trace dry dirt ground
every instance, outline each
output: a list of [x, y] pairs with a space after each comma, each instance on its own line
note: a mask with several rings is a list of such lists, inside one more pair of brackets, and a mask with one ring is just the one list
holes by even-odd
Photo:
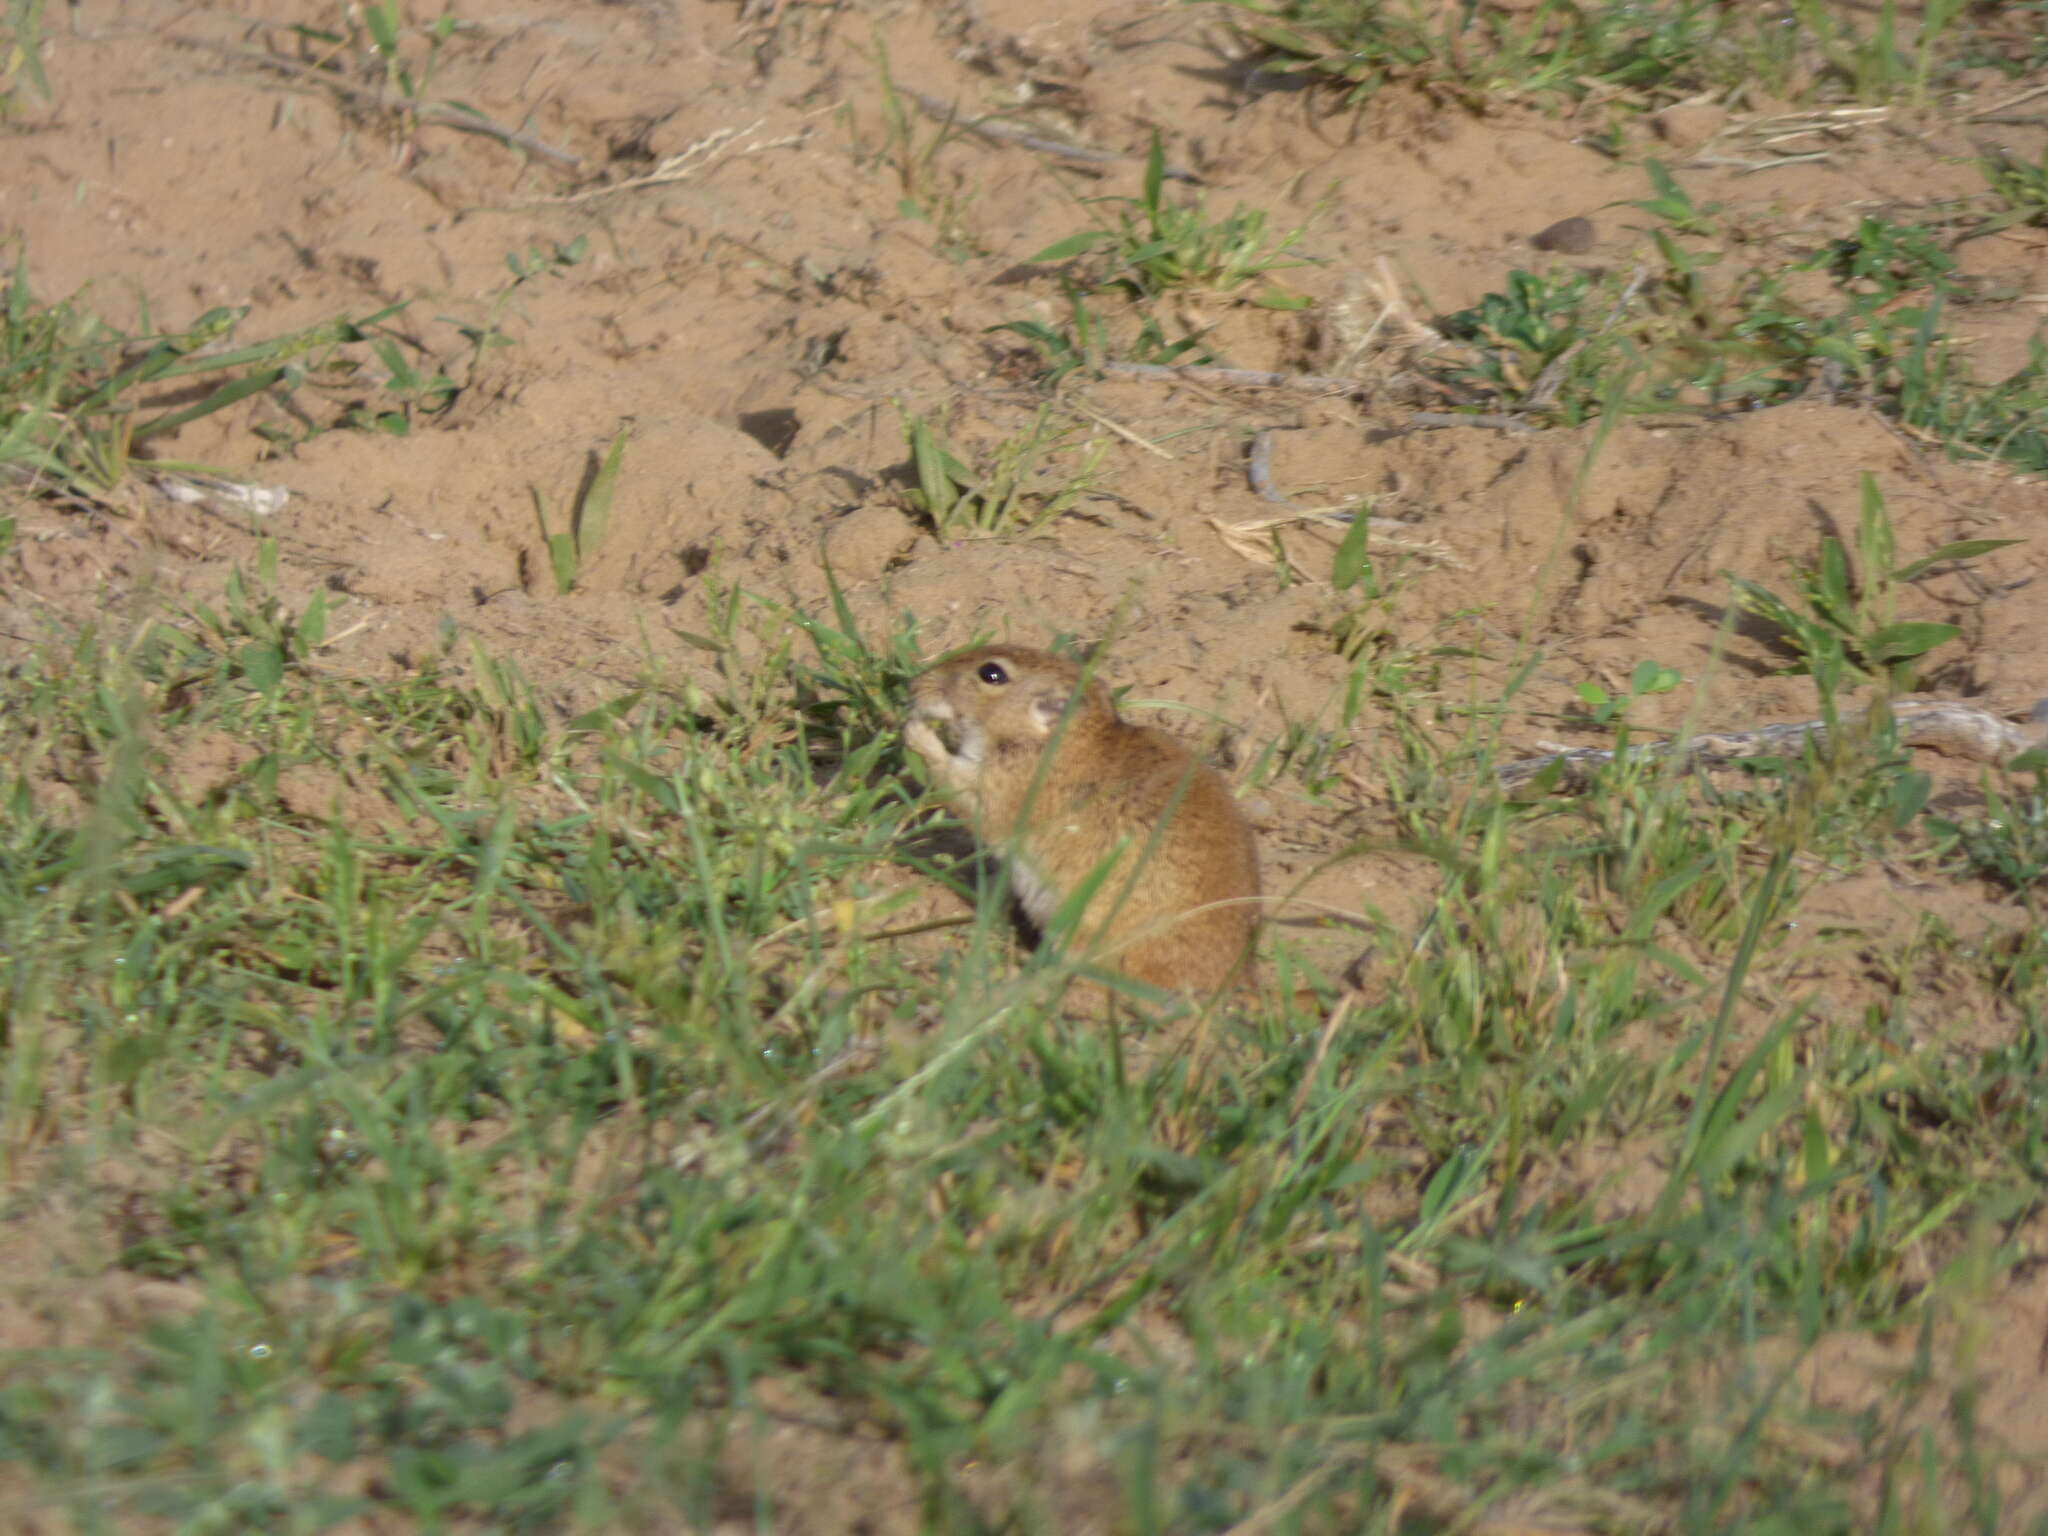
[[[1962, 625], [1929, 687], [2015, 712], [2048, 693], [2042, 487], [1947, 459], [1861, 405], [1813, 400], [1742, 416], [1636, 421], [1615, 427], [1579, 484], [1594, 433], [1417, 427], [1393, 382], [1406, 323], [1470, 305], [1522, 265], [1625, 266], [1644, 241], [1641, 166], [1594, 153], [1575, 119], [1509, 105], [1482, 117], [1389, 91], [1361, 113], [1251, 75], [1218, 7], [1032, 0], [729, 4], [660, 0], [471, 9], [434, 54], [426, 98], [460, 102], [559, 154], [375, 109], [382, 68], [294, 28], [340, 30], [339, 7], [280, 0], [262, 22], [219, 4], [128, 0], [52, 15], [50, 104], [27, 99], [0, 132], [0, 241], [17, 242], [39, 297], [73, 294], [118, 323], [185, 324], [216, 306], [247, 306], [244, 340], [411, 301], [392, 326], [464, 387], [449, 411], [402, 436], [334, 429], [279, 456], [251, 428], [282, 415], [257, 399], [158, 448], [291, 493], [270, 519], [288, 602], [324, 586], [337, 600], [328, 663], [367, 675], [405, 669], [453, 622], [573, 711], [613, 695], [651, 667], [694, 669], [707, 595], [727, 583], [818, 609], [829, 561], [871, 636], [914, 614], [931, 651], [983, 637], [1114, 636], [1114, 677], [1227, 720], [1242, 745], [1327, 714], [1350, 669], [1329, 644], [1331, 536], [1305, 527], [1250, 541], [1226, 531], [1277, 512], [1247, 481], [1249, 434], [1273, 427], [1272, 477], [1300, 503], [1373, 497], [1375, 514], [1412, 524], [1413, 555], [1375, 619], [1386, 645], [1431, 652], [1448, 737], [1534, 653], [1535, 673], [1500, 728], [1511, 750], [1537, 750], [1584, 679], [1618, 688], [1645, 657], [1681, 671], [1686, 686], [1642, 703], [1641, 724], [1735, 726], [1807, 714], [1812, 692], [1753, 627], [1723, 628], [1731, 572], [1782, 588], [1825, 533], [1854, 530], [1862, 472], [1882, 488], [1906, 557], [1964, 537], [2024, 541], [1908, 591], [1902, 615]], [[1134, 192], [1153, 129], [1218, 211], [1245, 202], [1306, 233], [1286, 286], [1315, 303], [1294, 313], [1191, 301], [1185, 321], [1240, 367], [1357, 374], [1361, 396], [1070, 376], [1063, 402], [1101, 429], [1094, 493], [1032, 537], [939, 541], [906, 509], [902, 403], [970, 449], [1018, 433], [1037, 405], [1026, 348], [999, 324], [1062, 314], [1057, 270], [1026, 258], [1102, 218], [1080, 199]], [[23, 647], [59, 620], [208, 595], [258, 547], [248, 518], [141, 497], [127, 519], [21, 503], [18, 552], [0, 578], [0, 646]], [[1707, 108], [1670, 114], [1653, 145], [1693, 196], [1818, 247], [1867, 211], [1906, 212], [1977, 189], [1956, 119], [1895, 114], [1836, 134], [1825, 159], [1747, 176], [1719, 161], [1741, 122]], [[1979, 374], [1997, 378], [2021, 361], [2048, 291], [2048, 237], [2018, 228], [1963, 247], [1963, 263], [2019, 298], [1967, 312]], [[2037, 1276], [2001, 1296], [1979, 1417], [2048, 1452], [2040, 1354], [2048, 1302]], [[631, 432], [608, 534], [566, 597], [554, 592], [533, 499], [560, 508], [621, 428]], [[1982, 888], [1907, 888], [1870, 874], [1820, 897], [1881, 947], [1932, 908], [1963, 932], [2016, 917]], [[1043, 131], [1128, 155], [1091, 166], [940, 127], [905, 95], [908, 131], [891, 127], [883, 59], [898, 85], [972, 114], [1026, 106]], [[1357, 834], [1357, 820], [1274, 793], [1262, 809], [1271, 883], [1283, 889]], [[1317, 900], [1398, 916], [1411, 909], [1399, 862], [1364, 858], [1316, 880]], [[1847, 1403], [1896, 1363], [1867, 1340], [1816, 1361], [1816, 1392]], [[1563, 258], [1532, 251], [1531, 235], [1574, 214], [1592, 221], [1592, 248]], [[515, 284], [506, 259], [580, 242], [583, 258]], [[338, 64], [357, 94], [254, 57]], [[1372, 731], [1348, 763], [1367, 809], [1375, 792]], [[1938, 766], [1936, 794], [1969, 794], [1975, 769]], [[492, 328], [508, 343], [474, 355], [461, 327]], [[1812, 985], [1863, 986], [1851, 964]]]

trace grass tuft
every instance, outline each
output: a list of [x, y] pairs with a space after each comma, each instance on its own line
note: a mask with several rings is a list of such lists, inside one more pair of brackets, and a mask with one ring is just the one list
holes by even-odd
[[1646, 4], [1625, 0], [1446, 9], [1416, 0], [1232, 0], [1242, 38], [1263, 53], [1265, 68], [1328, 84], [1351, 102], [1364, 101], [1388, 85], [1407, 84], [1481, 112], [1504, 100], [1527, 100], [1560, 111], [1593, 96], [1625, 111], [1643, 111], [1704, 92], [1729, 93], [1758, 87], [1777, 99], [1926, 103], [1931, 92], [1963, 69], [1993, 64], [2019, 71], [2028, 60], [2021, 27], [1998, 30], [1997, 17], [1950, 0], [1905, 9], [1891, 0], [1858, 13], [1806, 0], [1775, 8], [1724, 7], [1669, 0]]
[[[1827, 1529], [1888, 1529], [1923, 1475], [1906, 1432], [1937, 1378], [1895, 1379], [1852, 1421], [1812, 1408], [1792, 1370], [1842, 1330], [1914, 1327], [1965, 1301], [1945, 1266], [1973, 1253], [1977, 1287], [2015, 1252], [1996, 1235], [2038, 1204], [2042, 968], [2031, 940], [1976, 957], [1932, 922], [1896, 964], [1951, 977], [1939, 1016], [1908, 985], [1833, 1011], [1802, 991], [1803, 904], [1827, 868], [1867, 856], [1983, 862], [1983, 833], [1922, 837], [1889, 788], [1905, 767], [1881, 757], [1796, 765], [1702, 805], [1683, 780], [1620, 769], [1574, 802], [1528, 806], [1462, 792], [1440, 765], [1402, 800], [1397, 842], [1437, 873], [1419, 918], [1375, 942], [1340, 1029], [1279, 999], [1211, 1021], [1204, 1050], [1067, 1013], [1060, 957], [1014, 958], [992, 898], [975, 925], [933, 933], [916, 911], [941, 875], [893, 728], [920, 651], [914, 629], [864, 636], [843, 602], [815, 617], [728, 595], [695, 681], [656, 681], [568, 723], [488, 656], [372, 683], [322, 669], [322, 612], [281, 608], [260, 571], [185, 617], [53, 637], [0, 690], [0, 996], [7, 1220], [48, 1254], [9, 1282], [33, 1310], [103, 1294], [109, 1322], [15, 1356], [0, 1395], [0, 1466], [17, 1502], [85, 1526], [139, 1522], [317, 1531], [365, 1518], [544, 1530], [704, 1524], [736, 1501], [773, 1519], [778, 1484], [745, 1450], [776, 1405], [803, 1409], [814, 1457], [853, 1456], [937, 1526], [1068, 1529], [1090, 1508], [1138, 1528], [1212, 1530], [1283, 1515], [1305, 1529], [1393, 1529], [1381, 1515], [1725, 1529], [1797, 1513]], [[1959, 984], [2008, 1013], [2001, 1046], [1972, 1048], [1949, 1025]], [[1995, 1466], [1997, 1445], [1959, 1424], [1951, 1456]], [[1274, 973], [1312, 976], [1279, 938]]]

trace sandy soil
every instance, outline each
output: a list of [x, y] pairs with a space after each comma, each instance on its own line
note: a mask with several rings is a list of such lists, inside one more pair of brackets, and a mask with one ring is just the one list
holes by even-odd
[[[1371, 496], [1376, 514], [1412, 524], [1413, 554], [1374, 621], [1389, 646], [1460, 651], [1431, 662], [1447, 741], [1463, 707], [1487, 707], [1533, 647], [1540, 659], [1502, 729], [1512, 747], [1537, 751], [1583, 679], [1618, 689], [1644, 657], [1680, 670], [1687, 686], [1643, 703], [1642, 724], [1737, 726], [1805, 715], [1812, 694], [1753, 625], [1722, 633], [1730, 572], [1781, 587], [1826, 533], [1854, 531], [1862, 472], [1876, 475], [1906, 556], [1964, 537], [2027, 541], [1910, 589], [1900, 616], [1961, 624], [1931, 687], [2016, 712], [2048, 693], [2042, 487], [1944, 458], [1861, 405], [1813, 400], [1737, 417], [1629, 422], [1614, 429], [1575, 492], [1594, 433], [1415, 427], [1398, 379], [1407, 334], [1391, 293], [1423, 320], [1474, 302], [1520, 265], [1625, 266], [1642, 242], [1642, 170], [1593, 152], [1575, 121], [1506, 104], [1483, 118], [1390, 91], [1360, 114], [1248, 74], [1219, 8], [1064, 0], [749, 5], [637, 0], [477, 12], [436, 51], [426, 97], [464, 103], [554, 154], [375, 109], [382, 64], [297, 31], [335, 25], [332, 8], [280, 0], [261, 23], [218, 4], [128, 0], [70, 11], [45, 57], [55, 96], [0, 125], [0, 240], [19, 243], [39, 297], [74, 293], [118, 323], [185, 324], [215, 306], [247, 306], [243, 340], [410, 301], [393, 328], [463, 387], [449, 410], [402, 437], [335, 429], [277, 454], [251, 428], [294, 423], [266, 399], [206, 420], [159, 448], [292, 493], [270, 520], [290, 601], [323, 586], [338, 601], [330, 664], [367, 675], [407, 669], [451, 622], [526, 669], [566, 711], [589, 707], [652, 668], [693, 670], [707, 593], [723, 582], [815, 609], [826, 599], [825, 554], [873, 636], [914, 614], [931, 651], [981, 637], [1113, 636], [1116, 679], [1231, 722], [1239, 760], [1291, 720], [1325, 718], [1349, 670], [1330, 644], [1332, 535], [1301, 527], [1279, 533], [1293, 572], [1228, 528], [1275, 515], [1246, 477], [1249, 434], [1272, 427], [1275, 482], [1303, 504]], [[1133, 192], [1153, 129], [1219, 212], [1244, 201], [1306, 234], [1285, 285], [1315, 304], [1299, 313], [1192, 301], [1184, 318], [1240, 367], [1355, 374], [1360, 396], [1073, 376], [1062, 401], [1101, 429], [1095, 492], [1034, 537], [940, 542], [906, 509], [901, 402], [971, 449], [1019, 432], [1039, 404], [1024, 347], [1001, 323], [1061, 315], [1059, 272], [1025, 258], [1101, 218], [1080, 199]], [[1743, 121], [1696, 105], [1641, 130], [1690, 191], [1786, 249], [1816, 249], [1870, 210], [1899, 214], [1977, 190], [1964, 126], [1898, 114], [1835, 134], [1825, 159], [1748, 176], [1720, 161]], [[0, 647], [21, 648], [58, 620], [211, 593], [257, 546], [248, 519], [147, 498], [128, 519], [21, 503], [19, 551], [0, 584]], [[2019, 228], [1965, 246], [1964, 264], [2016, 299], [1957, 312], [1984, 377], [2022, 362], [2048, 283], [2048, 236]], [[2048, 1403], [2038, 1362], [2044, 1304], [2036, 1276], [1987, 1309], [2011, 1340], [1983, 1348], [1987, 1414], [2021, 1448], [2048, 1452]], [[1932, 912], [1966, 933], [2017, 917], [1983, 887], [1933, 889], [1869, 872], [1813, 897], [1880, 949]], [[1260, 809], [1272, 884], [1288, 888], [1374, 817], [1374, 740], [1352, 753], [1357, 808], [1268, 795]], [[567, 597], [554, 593], [532, 499], [561, 508], [620, 429], [631, 431], [609, 533]], [[899, 85], [971, 114], [1022, 107], [1041, 130], [1129, 156], [1091, 167], [963, 133], [947, 136], [906, 97], [910, 141], [892, 133], [881, 59]], [[1419, 899], [1401, 862], [1366, 857], [1316, 879], [1316, 899], [1398, 918]], [[1814, 1357], [1818, 1397], [1849, 1403], [1906, 1356], [1867, 1340]], [[1571, 215], [1592, 222], [1591, 249], [1566, 257], [1532, 250], [1530, 236]], [[506, 257], [582, 242], [583, 259], [514, 285]], [[1865, 985], [1853, 948], [1804, 981], [1852, 997]], [[331, 379], [303, 396], [317, 420], [366, 393]], [[1975, 769], [1939, 766], [1937, 794], [1970, 795]], [[510, 343], [474, 355], [461, 326], [492, 328]], [[2014, 151], [2037, 157], [2040, 135], [2011, 129]], [[306, 71], [334, 63], [353, 96]]]

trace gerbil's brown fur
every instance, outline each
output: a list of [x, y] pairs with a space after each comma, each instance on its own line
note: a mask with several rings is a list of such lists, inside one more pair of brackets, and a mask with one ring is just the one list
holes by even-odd
[[1107, 690], [1067, 659], [1025, 648], [992, 645], [936, 664], [916, 682], [906, 737], [965, 815], [980, 841], [1006, 859], [1011, 885], [1029, 916], [1043, 928], [1076, 890], [1109, 865], [1070, 940], [1077, 951], [1150, 985], [1202, 995], [1249, 976], [1260, 889], [1254, 836], [1224, 780], [1172, 735], [1120, 719]]

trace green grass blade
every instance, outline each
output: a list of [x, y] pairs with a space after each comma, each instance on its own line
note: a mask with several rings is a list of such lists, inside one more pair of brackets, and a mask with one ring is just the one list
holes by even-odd
[[608, 530], [612, 501], [630, 431], [623, 427], [614, 438], [576, 511], [574, 519], [574, 542], [579, 558], [586, 560], [600, 547]]

